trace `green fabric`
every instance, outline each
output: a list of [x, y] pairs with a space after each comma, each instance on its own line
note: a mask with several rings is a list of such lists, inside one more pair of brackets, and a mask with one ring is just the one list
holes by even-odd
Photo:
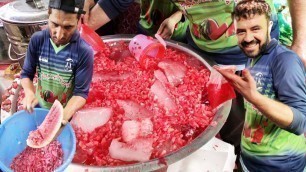
[[[160, 25], [165, 19], [169, 17], [175, 12], [178, 10], [173, 3], [169, 0], [141, 0], [140, 3], [141, 10], [139, 23], [143, 29], [144, 29], [148, 32], [150, 36], [153, 36], [157, 31]], [[188, 21], [184, 21], [186, 22], [179, 22], [176, 27], [172, 36], [172, 39], [178, 40], [184, 38], [186, 34], [186, 30], [188, 26]]]
[[57, 72], [54, 70], [47, 70], [43, 67], [39, 73], [39, 78], [37, 86], [36, 97], [38, 98], [39, 104], [42, 108], [45, 108], [50, 109], [55, 99], [56, 99], [63, 103], [63, 106], [66, 106], [67, 101], [71, 98], [74, 86], [73, 85], [72, 78], [71, 80], [72, 75], [68, 73], [66, 74], [61, 72]]
[[275, 2], [274, 5], [277, 11], [278, 22], [279, 24], [280, 35], [279, 40], [281, 43], [282, 44], [286, 46], [291, 46], [293, 39], [293, 33], [291, 25], [286, 19], [285, 16], [290, 16], [289, 11], [287, 5], [287, 3], [277, 2]]
[[[254, 106], [245, 100], [246, 115], [244, 128], [242, 140], [242, 144], [243, 150], [249, 153], [247, 154], [254, 154], [260, 156], [282, 155], [295, 154], [299, 154], [306, 151], [306, 146], [305, 148], [306, 141], [304, 135], [296, 135], [289, 132], [278, 127], [259, 112]], [[289, 139], [292, 144], [287, 144]], [[271, 95], [270, 98], [275, 98], [275, 96]], [[252, 150], [252, 152], [248, 152], [247, 150]]]
[[64, 45], [60, 45], [58, 48], [51, 38], [50, 37], [50, 41], [53, 47], [56, 54], [65, 48], [69, 43], [68, 43]]
[[[192, 38], [196, 45], [201, 49], [208, 52], [215, 52], [233, 47], [237, 45], [237, 38], [235, 34], [235, 28], [233, 24], [232, 13], [236, 4], [234, 0], [220, 0], [198, 1], [192, 1], [192, 6], [180, 0], [176, 0], [175, 3], [178, 8], [180, 8], [188, 19], [189, 21], [189, 27]], [[275, 8], [274, 8], [272, 0], [267, 0], [273, 11], [275, 14]]]

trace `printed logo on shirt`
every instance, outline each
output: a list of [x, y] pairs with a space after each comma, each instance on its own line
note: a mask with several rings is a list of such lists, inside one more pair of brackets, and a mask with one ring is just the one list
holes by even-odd
[[73, 61], [69, 56], [66, 60], [65, 70], [71, 72], [72, 71], [72, 67]]
[[261, 92], [263, 88], [263, 81], [262, 83], [263, 78], [263, 74], [261, 72], [257, 72], [259, 73], [256, 73], [254, 78], [256, 83], [257, 89], [257, 91]]
[[40, 56], [39, 59], [40, 62], [43, 62], [48, 63], [48, 59], [49, 58]]

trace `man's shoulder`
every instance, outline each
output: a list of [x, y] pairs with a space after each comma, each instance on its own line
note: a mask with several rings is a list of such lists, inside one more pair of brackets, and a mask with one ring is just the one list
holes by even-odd
[[78, 43], [79, 47], [79, 50], [82, 52], [93, 52], [93, 50], [91, 46], [81, 38], [78, 39], [79, 45]]
[[283, 61], [287, 63], [291, 61], [298, 61], [302, 62], [298, 55], [293, 51], [282, 45], [277, 45], [275, 49], [275, 52], [274, 57], [275, 55], [274, 61]]
[[46, 35], [47, 31], [45, 30], [40, 30], [42, 31], [38, 31], [34, 33], [31, 37], [31, 41], [34, 42], [36, 42], [38, 44], [42, 44], [42, 41], [46, 39], [47, 38]]
[[46, 35], [47, 30], [40, 30], [42, 31], [38, 31], [34, 33], [31, 37], [31, 39], [41, 39], [45, 37]]
[[289, 49], [284, 46], [280, 45], [278, 45], [275, 50], [275, 53], [272, 53], [273, 57], [272, 58], [271, 68], [274, 72], [278, 72], [277, 73], [282, 71], [288, 74], [287, 72], [288, 72], [294, 75], [299, 74], [304, 75], [304, 71], [305, 72], [303, 63], [297, 54], [293, 51]]

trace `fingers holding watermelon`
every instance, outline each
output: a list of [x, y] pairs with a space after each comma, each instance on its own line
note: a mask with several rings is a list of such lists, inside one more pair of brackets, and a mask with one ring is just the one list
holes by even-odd
[[24, 99], [23, 106], [23, 107], [25, 110], [26, 111], [29, 113], [33, 113], [33, 111], [34, 107], [38, 104], [38, 100], [35, 95], [35, 94], [31, 92], [32, 93], [26, 93], [26, 95]]
[[63, 127], [62, 123], [64, 114], [63, 113], [63, 107], [61, 103], [57, 100], [55, 100], [54, 104], [53, 104], [45, 118], [43, 122], [38, 126], [36, 130], [30, 132], [28, 137], [27, 140], [27, 145], [33, 148], [41, 148], [47, 145], [55, 139], [61, 132], [64, 127]]

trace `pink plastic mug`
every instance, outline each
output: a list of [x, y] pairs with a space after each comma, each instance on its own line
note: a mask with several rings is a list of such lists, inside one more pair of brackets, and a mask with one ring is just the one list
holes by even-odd
[[129, 45], [129, 49], [131, 53], [136, 59], [138, 61], [139, 61], [142, 66], [146, 63], [147, 63], [148, 58], [163, 58], [165, 51], [165, 46], [155, 39], [149, 36], [138, 34], [130, 41]]

